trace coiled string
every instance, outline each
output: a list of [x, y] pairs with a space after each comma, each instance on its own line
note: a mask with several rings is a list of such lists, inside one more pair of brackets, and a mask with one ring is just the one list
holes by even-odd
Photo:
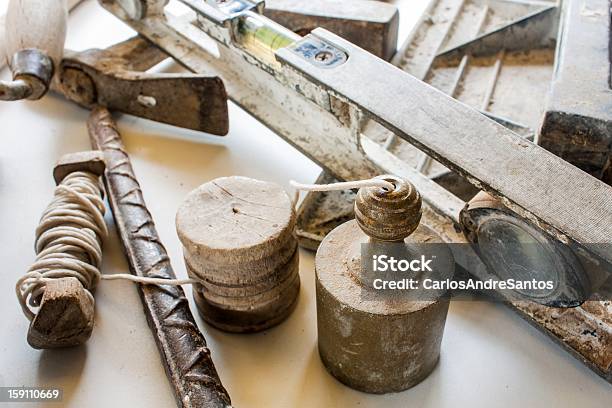
[[109, 233], [104, 220], [105, 208], [98, 176], [88, 172], [72, 172], [55, 189], [54, 198], [43, 214], [36, 232], [35, 248], [37, 256], [35, 261], [26, 274], [16, 282], [16, 293], [24, 314], [31, 321], [35, 316], [35, 311], [40, 305], [47, 284], [50, 280], [71, 277], [78, 279], [85, 289], [88, 296], [93, 303], [94, 298], [91, 292], [101, 280], [126, 280], [144, 284], [173, 285], [192, 284], [198, 282], [191, 279], [166, 279], [136, 276], [128, 274], [101, 275], [100, 270], [102, 259], [102, 243]]

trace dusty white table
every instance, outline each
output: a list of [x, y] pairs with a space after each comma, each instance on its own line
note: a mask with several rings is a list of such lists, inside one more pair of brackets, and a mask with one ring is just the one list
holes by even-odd
[[[497, 407], [603, 407], [612, 405], [612, 387], [503, 306], [480, 302], [456, 302], [452, 304], [443, 341], [441, 362], [430, 377], [414, 388], [403, 393], [380, 396], [367, 395], [343, 386], [326, 372], [317, 354], [312, 252], [301, 251], [300, 272], [303, 284], [297, 309], [281, 326], [257, 335], [230, 335], [217, 331], [199, 321], [221, 377], [236, 407]], [[38, 352], [26, 344], [27, 320], [21, 313], [14, 294], [14, 282], [28, 268], [34, 258], [33, 235], [40, 214], [50, 200], [54, 185], [50, 172], [59, 155], [90, 148], [85, 127], [87, 112], [53, 95], [38, 103], [0, 103], [0, 257], [3, 267], [0, 277], [0, 308], [3, 317], [0, 332], [0, 386], [54, 386], [64, 388], [64, 407], [174, 407], [174, 398], [168, 384], [135, 287], [131, 283], [113, 281], [101, 284], [96, 291], [96, 324], [92, 337], [84, 348]], [[128, 117], [120, 117], [119, 125], [149, 206], [178, 275], [186, 276], [174, 227], [175, 211], [186, 194], [200, 184], [220, 176], [244, 175], [288, 185], [288, 180], [314, 181], [320, 169], [240, 109], [231, 106], [231, 132], [225, 139], [188, 132]], [[67, 47], [74, 49], [103, 47], [132, 35], [129, 30], [99, 7], [94, 0], [87, 0], [71, 16]], [[106, 218], [112, 232], [105, 246], [103, 273], [127, 272], [110, 213]], [[404, 35], [423, 6], [424, 1], [408, 4], [402, 27]], [[8, 0], [0, 0], [2, 10]]]

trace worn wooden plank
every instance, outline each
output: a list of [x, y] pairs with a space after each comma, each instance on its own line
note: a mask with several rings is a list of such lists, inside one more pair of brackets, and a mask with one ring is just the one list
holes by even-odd
[[[564, 2], [564, 13], [554, 76], [545, 116], [538, 139], [541, 146], [599, 178], [603, 178], [612, 158], [612, 92], [610, 81], [611, 54], [609, 49], [611, 21], [609, 0], [569, 0]], [[612, 183], [612, 179], [606, 182]]]
[[[332, 69], [320, 67], [307, 61], [292, 49], [280, 49], [277, 54], [280, 60], [306, 77], [309, 82], [318, 83], [323, 90], [353, 105], [370, 117], [450, 168], [465, 176], [476, 186], [490, 192], [519, 214], [531, 220], [563, 240], [571, 239], [581, 244], [609, 243], [612, 238], [612, 188], [536, 145], [525, 140], [516, 134], [476, 111], [377, 58], [361, 51], [352, 44], [325, 30], [317, 29], [305, 41], [313, 35], [340, 49], [345, 50], [350, 56], [345, 64]], [[602, 247], [593, 248], [602, 258], [612, 261], [612, 255]]]

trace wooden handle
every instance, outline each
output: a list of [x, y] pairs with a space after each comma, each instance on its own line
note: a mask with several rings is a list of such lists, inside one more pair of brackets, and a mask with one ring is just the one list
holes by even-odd
[[67, 0], [10, 0], [6, 17], [6, 56], [9, 64], [15, 53], [25, 49], [37, 49], [50, 58], [57, 67], [62, 57], [66, 33], [67, 17]]
[[55, 70], [59, 65], [62, 57], [66, 34], [67, 16], [68, 11], [67, 0], [10, 0], [5, 21], [6, 60], [10, 67], [13, 75], [13, 81], [8, 82], [0, 81], [0, 100], [13, 100], [26, 99], [36, 100], [42, 98], [48, 90]]
[[[0, 18], [0, 68], [4, 67], [6, 63], [5, 57], [7, 54], [6, 48], [5, 33], [6, 33], [5, 26], [5, 13]], [[68, 0], [67, 2], [69, 11], [78, 5], [83, 0]]]

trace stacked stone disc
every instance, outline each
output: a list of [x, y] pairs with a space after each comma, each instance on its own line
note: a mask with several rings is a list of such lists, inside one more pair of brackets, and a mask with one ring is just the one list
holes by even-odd
[[299, 258], [296, 239], [293, 234], [296, 216], [291, 200], [285, 191], [278, 185], [242, 177], [228, 177], [214, 180], [201, 186], [189, 194], [179, 209], [176, 220], [177, 233], [184, 247], [184, 257], [189, 275], [202, 283], [194, 286], [194, 297], [204, 321], [222, 330], [243, 333], [260, 331], [276, 325], [285, 319], [294, 308], [298, 298], [300, 283], [298, 271]]

